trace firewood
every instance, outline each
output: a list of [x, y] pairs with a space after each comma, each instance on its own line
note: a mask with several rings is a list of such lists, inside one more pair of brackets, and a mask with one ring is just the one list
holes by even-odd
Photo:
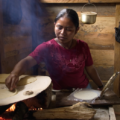
[[93, 117], [96, 112], [93, 108], [86, 107], [90, 105], [89, 104], [84, 102], [79, 102], [79, 103], [72, 105], [74, 106], [65, 107], [50, 109], [42, 109], [44, 110], [34, 112], [33, 115], [36, 119], [89, 119], [93, 118]]

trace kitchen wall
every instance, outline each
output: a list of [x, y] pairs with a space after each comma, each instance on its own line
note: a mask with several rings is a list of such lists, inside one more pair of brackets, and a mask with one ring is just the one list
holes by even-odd
[[[13, 68], [17, 62], [21, 60], [23, 58], [27, 56], [32, 50], [32, 17], [31, 12], [32, 6], [30, 1], [28, 0], [17, 0], [15, 4], [14, 3], [10, 3], [9, 4], [9, 0], [5, 0], [3, 1], [1, 0], [0, 3], [1, 10], [0, 12], [0, 16], [1, 24], [0, 31], [2, 32], [0, 36], [1, 45], [0, 43], [1, 51], [0, 50], [1, 55], [1, 69], [2, 73], [10, 73]], [[14, 2], [14, 0], [10, 1], [10, 2]], [[11, 19], [13, 19], [13, 23], [12, 21]], [[11, 10], [13, 9], [14, 11]]]

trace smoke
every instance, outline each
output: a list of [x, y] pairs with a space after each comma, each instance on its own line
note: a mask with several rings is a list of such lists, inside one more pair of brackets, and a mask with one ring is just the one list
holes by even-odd
[[[17, 64], [20, 60], [24, 58], [32, 52], [36, 47], [37, 46], [43, 42], [46, 41], [45, 37], [47, 36], [48, 38], [48, 35], [45, 35], [45, 30], [44, 25], [48, 26], [49, 24], [42, 24], [43, 21], [46, 21], [46, 18], [49, 19], [49, 15], [47, 10], [46, 9], [46, 4], [40, 3], [40, 0], [2, 0], [2, 8], [3, 34], [3, 42], [4, 56], [2, 56], [2, 62], [1, 60], [2, 68], [2, 72], [7, 73], [11, 72], [11, 71], [16, 63]], [[49, 23], [53, 21], [51, 21], [49, 20]]]

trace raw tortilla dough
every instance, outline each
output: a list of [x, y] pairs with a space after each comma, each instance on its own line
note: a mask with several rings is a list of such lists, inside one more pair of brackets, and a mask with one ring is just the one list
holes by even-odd
[[88, 90], [82, 91], [82, 90], [74, 93], [74, 97], [79, 98], [77, 99], [87, 100], [96, 99], [94, 98], [98, 97], [97, 93], [93, 91]]
[[32, 76], [25, 76], [25, 78], [23, 74], [23, 76], [20, 76], [19, 80], [20, 79], [18, 83], [18, 86], [20, 86], [28, 84], [33, 82], [37, 80], [38, 79]]
[[[20, 86], [28, 84], [33, 82], [37, 80], [38, 79], [32, 76], [25, 75], [21, 75], [19, 78], [18, 86]], [[5, 83], [5, 79], [11, 74], [0, 74], [0, 83]]]
[[[25, 75], [21, 75], [19, 78], [18, 86], [20, 86], [28, 84], [33, 82], [37, 80], [38, 79], [32, 76]], [[0, 88], [0, 99], [2, 99], [13, 96], [17, 94], [17, 90], [14, 91], [16, 92], [12, 92], [8, 90], [5, 86], [5, 84], [3, 86], [3, 87]], [[5, 82], [5, 80], [8, 76], [10, 74], [0, 74], [0, 83], [6, 83]]]
[[16, 94], [17, 94], [17, 90], [14, 91], [16, 92], [12, 92], [7, 89], [0, 89], [0, 99], [2, 99], [13, 96]]
[[0, 83], [5, 83], [5, 79], [11, 74], [0, 74]]

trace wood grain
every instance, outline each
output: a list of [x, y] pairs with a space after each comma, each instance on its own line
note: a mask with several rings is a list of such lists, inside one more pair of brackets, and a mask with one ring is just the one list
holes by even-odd
[[23, 54], [27, 53], [25, 57], [32, 52], [32, 47], [26, 47], [28, 48], [18, 49], [20, 50], [15, 50], [7, 52], [6, 51], [4, 55], [6, 59], [7, 58], [8, 58], [12, 56], [17, 56], [19, 59], [22, 53]]
[[80, 28], [79, 32], [83, 34], [84, 32], [84, 35], [87, 35], [87, 33], [114, 33], [115, 29], [114, 31], [115, 25], [115, 17], [98, 17], [96, 18], [96, 22], [93, 24], [85, 24], [81, 23], [81, 17], [79, 17], [80, 23]]
[[113, 107], [109, 107], [109, 110], [110, 120], [116, 120], [115, 113]]
[[2, 12], [2, 1], [0, 1], [0, 74], [2, 71], [2, 64], [1, 59], [2, 61], [4, 53], [3, 42], [3, 30], [2, 32], [3, 26], [3, 21], [2, 17], [3, 19]]
[[98, 65], [107, 66], [105, 65], [109, 66], [113, 66], [114, 64], [114, 50], [91, 50], [93, 49], [90, 50], [93, 60], [93, 61], [95, 65]]
[[[80, 39], [84, 41], [89, 44], [90, 49], [108, 50], [114, 50], [114, 46], [115, 34], [114, 36], [115, 28], [114, 30], [115, 26], [115, 18], [113, 17], [97, 17], [96, 23], [94, 24], [82, 24], [80, 21], [80, 28], [78, 32], [75, 37], [75, 38]], [[81, 19], [80, 17], [79, 19]]]
[[94, 117], [95, 118], [91, 120], [109, 120], [109, 114], [108, 109], [102, 108], [98, 109], [96, 109], [97, 111]]
[[74, 37], [77, 39], [79, 39], [85, 41], [88, 45], [90, 49], [94, 49], [98, 50], [96, 49], [101, 50], [114, 50], [114, 41], [115, 37], [114, 39], [114, 33], [106, 33], [108, 32], [104, 33], [95, 33], [91, 32], [93, 33], [87, 33], [89, 34], [85, 35], [81, 33], [79, 35], [79, 33]]
[[4, 50], [5, 52], [9, 52], [15, 50], [20, 50], [25, 48], [32, 47], [32, 40], [31, 36], [23, 36], [19, 37], [20, 38], [16, 37], [12, 38], [14, 37], [8, 37], [4, 39], [4, 41], [6, 44], [4, 46]]
[[107, 82], [114, 73], [114, 66], [102, 66], [104, 65], [98, 66], [96, 65], [95, 67], [101, 79], [102, 80], [106, 80]]
[[[114, 52], [115, 56], [114, 61], [114, 72], [116, 72], [120, 71], [120, 42], [119, 44], [116, 40], [115, 43], [115, 48]], [[120, 76], [119, 74], [114, 83], [114, 90], [117, 95], [120, 96]], [[120, 4], [119, 4], [117, 5], [116, 6], [116, 13], [115, 20], [116, 18], [115, 22], [115, 26], [118, 27], [119, 26], [120, 18]]]
[[[92, 89], [98, 89], [98, 86], [91, 80], [89, 81]], [[106, 80], [102, 80], [103, 85], [104, 85], [108, 82]]]
[[[88, 0], [40, 0], [40, 2], [45, 3], [88, 3]], [[118, 0], [90, 0], [91, 3], [120, 3], [120, 1]]]

